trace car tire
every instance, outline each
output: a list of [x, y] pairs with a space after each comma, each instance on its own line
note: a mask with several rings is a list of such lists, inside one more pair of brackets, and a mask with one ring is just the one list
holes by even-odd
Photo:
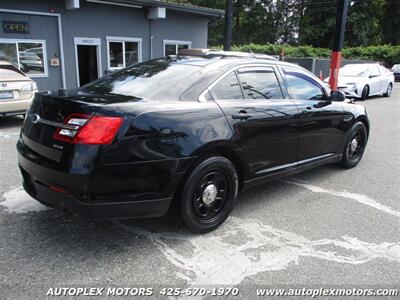
[[189, 175], [184, 185], [180, 194], [180, 214], [183, 221], [186, 226], [191, 232], [198, 233], [206, 233], [215, 229], [223, 223], [229, 215], [233, 208], [238, 191], [238, 178], [236, 169], [232, 162], [225, 157], [213, 156], [205, 159], [196, 166]]
[[369, 86], [364, 86], [364, 88], [363, 88], [360, 100], [363, 101], [367, 99], [369, 95]]
[[341, 161], [338, 163], [343, 167], [348, 169], [355, 167], [361, 160], [364, 153], [365, 149], [368, 139], [368, 134], [365, 125], [361, 122], [356, 122], [352, 127], [349, 135], [346, 140], [343, 152]]
[[384, 93], [385, 98], [386, 97], [390, 97], [392, 93], [393, 86], [392, 83], [388, 83], [390, 84], [388, 85], [386, 93]]

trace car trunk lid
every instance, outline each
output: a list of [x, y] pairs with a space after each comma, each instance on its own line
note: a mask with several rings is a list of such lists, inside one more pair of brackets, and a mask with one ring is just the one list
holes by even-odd
[[61, 129], [72, 130], [79, 130], [82, 125], [76, 124], [67, 124], [68, 119], [71, 115], [93, 118], [94, 115], [107, 116], [118, 116], [118, 112], [114, 109], [107, 107], [107, 105], [93, 103], [96, 101], [84, 101], [73, 95], [64, 97], [54, 93], [37, 93], [28, 111], [21, 133], [22, 138], [29, 147], [37, 153], [53, 161], [60, 161], [62, 157], [62, 153], [69, 149], [73, 151], [72, 147], [77, 146], [64, 141], [55, 139], [55, 133]]

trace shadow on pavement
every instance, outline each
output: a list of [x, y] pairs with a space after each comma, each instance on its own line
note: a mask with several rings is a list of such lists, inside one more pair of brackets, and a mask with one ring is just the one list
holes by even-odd
[[24, 120], [22, 116], [6, 116], [4, 117], [0, 116], [0, 130], [2, 129], [6, 129], [10, 128], [15, 129], [16, 127], [20, 128], [22, 126], [23, 120]]

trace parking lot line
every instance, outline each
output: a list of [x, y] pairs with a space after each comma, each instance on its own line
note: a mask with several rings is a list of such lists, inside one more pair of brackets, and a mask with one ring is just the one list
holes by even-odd
[[288, 184], [292, 184], [306, 189], [312, 192], [317, 193], [323, 193], [328, 194], [339, 197], [344, 198], [350, 199], [379, 210], [385, 213], [392, 215], [396, 217], [400, 217], [400, 212], [397, 211], [388, 206], [382, 204], [373, 199], [366, 195], [360, 194], [344, 191], [338, 191], [327, 189], [304, 182], [292, 179], [282, 180], [282, 181]]

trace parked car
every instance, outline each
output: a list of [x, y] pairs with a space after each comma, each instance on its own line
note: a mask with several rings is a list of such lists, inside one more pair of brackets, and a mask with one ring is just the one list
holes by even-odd
[[400, 64], [395, 64], [391, 69], [392, 72], [394, 73], [395, 81], [400, 81]]
[[37, 89], [36, 83], [28, 77], [20, 70], [10, 63], [4, 61], [0, 61], [0, 116], [9, 115], [25, 114], [28, 106], [29, 106]]
[[183, 51], [179, 55], [147, 61], [115, 72], [76, 90], [37, 94], [29, 111], [18, 142], [18, 161], [23, 177], [23, 186], [28, 193], [42, 203], [89, 218], [119, 218], [163, 216], [167, 212], [173, 200], [186, 226], [192, 231], [201, 233], [211, 231], [224, 222], [232, 210], [238, 192], [249, 187], [329, 163], [336, 163], [350, 169], [360, 162], [368, 139], [369, 123], [365, 107], [347, 102], [343, 93], [330, 91], [321, 80], [303, 68], [267, 56], [196, 49]]
[[[346, 94], [347, 97], [361, 100], [365, 100], [370, 96], [383, 95], [387, 97], [390, 97], [392, 93], [394, 82], [394, 74], [384, 67], [378, 64], [349, 64], [339, 69], [338, 89]], [[329, 83], [329, 77], [324, 81]]]

